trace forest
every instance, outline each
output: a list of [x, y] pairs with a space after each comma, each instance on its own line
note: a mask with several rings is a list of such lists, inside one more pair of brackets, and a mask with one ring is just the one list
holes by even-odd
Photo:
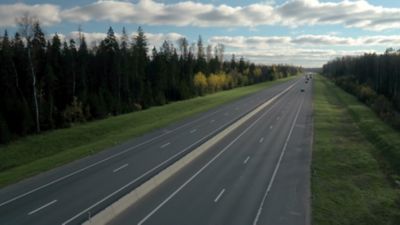
[[174, 44], [166, 40], [159, 49], [148, 45], [144, 31], [139, 27], [135, 36], [129, 37], [124, 27], [121, 37], [117, 38], [112, 28], [108, 29], [107, 35], [97, 46], [88, 46], [83, 33], [77, 39], [63, 40], [56, 34], [50, 39], [47, 38], [38, 21], [22, 18], [19, 22], [19, 29], [11, 38], [6, 30], [0, 40], [0, 143], [7, 143], [20, 137], [53, 129], [69, 127], [76, 124], [144, 109], [154, 106], [191, 98], [219, 91], [289, 76], [298, 73], [302, 68], [286, 65], [257, 65], [247, 61], [241, 56], [238, 60], [233, 54], [230, 59], [225, 59], [225, 48], [222, 44], [204, 46], [201, 35], [196, 43], [192, 44], [184, 37]]
[[348, 92], [356, 96], [361, 101], [369, 106], [385, 121], [394, 127], [400, 130], [400, 116], [398, 112], [400, 109], [400, 52], [390, 48], [383, 54], [365, 54], [361, 56], [350, 56], [334, 59], [323, 66], [323, 74], [330, 78], [339, 86]]

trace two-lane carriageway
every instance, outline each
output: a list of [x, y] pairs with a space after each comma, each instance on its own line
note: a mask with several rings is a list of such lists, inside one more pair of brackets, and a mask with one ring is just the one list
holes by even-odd
[[310, 217], [310, 168], [312, 140], [312, 88], [311, 83], [299, 82], [286, 94], [257, 114], [201, 156], [147, 196], [123, 212], [109, 224], [114, 225], [126, 225], [130, 224], [147, 225], [174, 225], [178, 224], [205, 225], [241, 225], [245, 224], [282, 225], [308, 225]]

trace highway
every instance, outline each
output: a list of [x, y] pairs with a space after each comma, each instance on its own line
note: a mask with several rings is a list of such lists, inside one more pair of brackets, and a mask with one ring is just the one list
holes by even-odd
[[[286, 123], [279, 125], [280, 121], [287, 121], [286, 117], [293, 116], [291, 111], [304, 99], [298, 120], [300, 121], [307, 108], [311, 113], [311, 90], [307, 89], [305, 93], [298, 91], [306, 84], [299, 78], [267, 89], [252, 95], [224, 105], [145, 135], [97, 154], [85, 158], [4, 188], [0, 189], [0, 224], [9, 225], [37, 224], [41, 225], [52, 224], [79, 224], [95, 214], [168, 166], [215, 135], [253, 109], [297, 82], [290, 92], [284, 95], [269, 109], [268, 116], [279, 107], [287, 107], [286, 113], [278, 112], [281, 118], [275, 120], [276, 124], [269, 125], [272, 131], [281, 130], [280, 135], [287, 135]], [[133, 205], [145, 214], [148, 207], [152, 208], [152, 202], [161, 200], [156, 195], [168, 192], [168, 188], [178, 184], [184, 175], [190, 175], [193, 170], [211, 155], [205, 154], [168, 182], [144, 199], [142, 204]], [[268, 166], [258, 159], [257, 152], [252, 152], [257, 155], [248, 155], [247, 165], [253, 167], [253, 163], [260, 162], [256, 171], [266, 170]], [[226, 191], [220, 195], [221, 203], [233, 190], [228, 187], [232, 179], [222, 178], [217, 182], [226, 182]], [[266, 146], [271, 143], [271, 137], [266, 135], [263, 141], [257, 139], [256, 142]], [[242, 129], [238, 129], [214, 147], [226, 144], [231, 136], [236, 134]], [[262, 123], [267, 122], [268, 115], [247, 132], [246, 136]], [[279, 169], [273, 187], [279, 187], [279, 175], [284, 169]], [[262, 189], [260, 181], [246, 188]], [[308, 160], [304, 165], [305, 177], [308, 173]], [[215, 179], [210, 186], [210, 192], [213, 185], [218, 186]], [[125, 213], [116, 219], [124, 220]], [[239, 151], [257, 151], [244, 148]], [[254, 144], [254, 138], [247, 142]], [[264, 179], [268, 178], [267, 174], [262, 174]], [[298, 131], [293, 128], [293, 136]], [[307, 186], [308, 178], [303, 180]], [[260, 220], [266, 215], [261, 213]], [[161, 210], [153, 215], [160, 215]], [[134, 213], [139, 218], [142, 214]], [[152, 216], [148, 219], [161, 218]], [[293, 143], [289, 142], [287, 150]], [[308, 137], [302, 141], [310, 141]], [[222, 170], [228, 175], [229, 171]], [[226, 165], [231, 165], [231, 160]], [[231, 152], [230, 148], [225, 152]], [[182, 192], [175, 196], [181, 196]]]
[[[146, 224], [157, 225], [189, 224], [194, 225], [221, 225], [225, 224], [234, 225], [252, 224], [275, 225], [310, 225], [310, 170], [312, 139], [312, 87], [310, 83], [299, 82], [296, 86], [270, 106], [266, 108], [229, 135], [203, 155], [182, 170], [171, 179], [161, 185], [157, 189], [137, 203], [131, 206], [112, 221], [110, 225]], [[300, 92], [301, 88], [305, 88], [305, 92]]]

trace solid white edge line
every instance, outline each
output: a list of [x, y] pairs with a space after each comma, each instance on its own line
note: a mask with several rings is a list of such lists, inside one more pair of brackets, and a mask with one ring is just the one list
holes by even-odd
[[50, 202], [32, 211], [27, 214], [27, 215], [31, 215], [49, 206], [57, 202], [57, 200], [54, 200]]
[[222, 189], [218, 195], [214, 200], [215, 203], [219, 201], [220, 197], [221, 198], [225, 191], [225, 187], [224, 189]]
[[[146, 172], [110, 194], [105, 197], [87, 208], [83, 210], [69, 219], [62, 223], [62, 225], [65, 225], [71, 222], [85, 213], [89, 211], [102, 203], [126, 188], [135, 183], [149, 174], [153, 172], [173, 159], [187, 151], [193, 146], [194, 146], [218, 132], [227, 125], [230, 124], [236, 120], [237, 120], [237, 118], [233, 118], [228, 122], [222, 125], [210, 133], [209, 135], [205, 136], [192, 144], [181, 151], [177, 153], [158, 165], [151, 169]], [[292, 84], [286, 89], [273, 97], [269, 100], [267, 102], [272, 100], [285, 93], [295, 85], [298, 81], [298, 80]], [[243, 113], [238, 117], [239, 119], [255, 110], [258, 107], [255, 107], [252, 111]], [[215, 123], [215, 120], [211, 120], [214, 121]]]
[[125, 164], [113, 170], [114, 173], [119, 171], [123, 169], [129, 165], [128, 163]]
[[[172, 198], [177, 194], [187, 185], [193, 180], [221, 155], [231, 146], [241, 137], [246, 133], [255, 125], [268, 113], [269, 113], [275, 104], [273, 104], [270, 108], [263, 113], [254, 121], [232, 141], [227, 145], [216, 155], [202, 167], [186, 181], [171, 194], [165, 199], [155, 208], [149, 213], [141, 220], [138, 223], [138, 225], [142, 225], [144, 223]], [[279, 94], [275, 96], [277, 96], [283, 94], [281, 93], [286, 93], [286, 91], [284, 91]], [[286, 90], [290, 89], [294, 84], [287, 89]]]
[[[184, 153], [190, 149], [194, 146], [198, 144], [217, 133], [222, 129], [236, 120], [237, 119], [232, 119], [226, 123], [220, 126], [212, 132], [193, 143], [189, 146], [185, 148], [181, 151], [172, 156], [158, 165], [151, 169], [146, 172], [120, 188], [110, 194], [97, 202], [69, 219], [61, 224], [65, 225], [69, 223], [85, 213], [89, 211], [103, 202], [107, 200], [116, 194], [125, 189], [136, 182], [149, 174], [153, 172], [162, 166], [166, 164], [178, 156]], [[246, 114], [245, 112], [242, 116]]]
[[201, 120], [209, 117], [223, 110], [219, 109], [212, 113], [199, 118], [184, 124], [180, 126], [147, 140], [136, 145], [128, 148], [122, 151], [112, 155], [105, 158], [73, 172], [61, 177], [54, 180], [50, 182], [33, 189], [29, 191], [12, 198], [4, 202], [0, 203], [0, 207], [1, 207], [17, 200], [33, 193], [54, 184], [87, 170], [95, 166], [112, 159], [126, 153], [131, 151], [146, 144], [150, 143], [166, 135], [174, 132], [178, 130], [194, 123]]
[[288, 135], [286, 139], [277, 163], [274, 170], [271, 178], [268, 185], [265, 193], [260, 204], [255, 218], [253, 222], [253, 225], [257, 225], [258, 221], [260, 216], [266, 199], [270, 191], [274, 181], [279, 168], [284, 155], [286, 151], [287, 146], [291, 136], [296, 123], [300, 112], [304, 102], [304, 97], [298, 109], [295, 117], [292, 123], [291, 128]]

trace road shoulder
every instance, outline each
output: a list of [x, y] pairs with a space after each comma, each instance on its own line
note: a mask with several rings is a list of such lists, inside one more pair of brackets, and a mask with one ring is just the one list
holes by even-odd
[[334, 92], [343, 92], [324, 78], [317, 76], [314, 83], [315, 87], [314, 103], [315, 108], [314, 139], [312, 166], [312, 223], [321, 225], [328, 224], [399, 224], [400, 216], [398, 205], [399, 191], [389, 181], [380, 164], [373, 154], [375, 147], [364, 135], [351, 116], [345, 106], [345, 102], [336, 96]]

